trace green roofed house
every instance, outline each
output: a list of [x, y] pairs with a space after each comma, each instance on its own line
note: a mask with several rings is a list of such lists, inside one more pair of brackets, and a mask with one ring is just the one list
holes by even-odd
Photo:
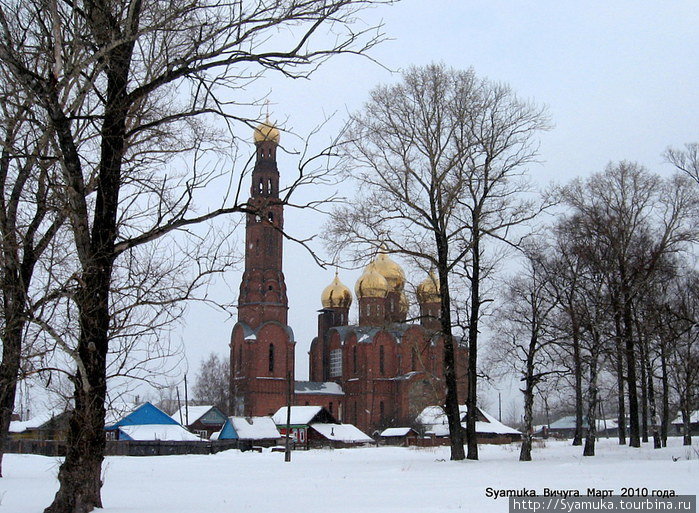
[[170, 417], [174, 420], [202, 438], [210, 438], [213, 433], [220, 431], [226, 422], [227, 416], [219, 409], [215, 406], [211, 405], [204, 405], [200, 406], [189, 406], [181, 408]]

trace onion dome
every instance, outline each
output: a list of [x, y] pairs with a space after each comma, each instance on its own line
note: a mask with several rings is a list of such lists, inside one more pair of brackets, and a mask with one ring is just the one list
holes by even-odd
[[255, 128], [254, 133], [254, 143], [260, 143], [266, 141], [271, 141], [279, 145], [280, 137], [280, 131], [270, 121], [268, 115], [265, 122], [261, 123]]
[[386, 280], [389, 286], [389, 291], [400, 291], [403, 289], [405, 282], [405, 274], [400, 266], [388, 256], [385, 246], [382, 246], [374, 262], [376, 269]]
[[355, 294], [359, 299], [367, 297], [385, 298], [389, 290], [389, 286], [387, 280], [376, 269], [375, 262], [371, 262], [365, 269], [363, 274], [356, 283], [355, 288]]
[[321, 295], [321, 301], [323, 308], [349, 308], [352, 302], [352, 296], [349, 288], [347, 287], [339, 280], [338, 274], [336, 271], [335, 277], [331, 284], [324, 289]]
[[417, 286], [417, 296], [420, 303], [431, 303], [440, 302], [440, 287], [439, 280], [435, 275], [433, 271], [430, 271], [428, 277]]

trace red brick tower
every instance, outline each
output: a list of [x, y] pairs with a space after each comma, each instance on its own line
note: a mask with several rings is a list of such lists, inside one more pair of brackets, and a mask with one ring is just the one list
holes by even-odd
[[280, 133], [268, 120], [255, 129], [256, 161], [252, 176], [249, 204], [252, 211], [246, 218], [245, 269], [241, 283], [238, 304], [238, 321], [233, 329], [231, 340], [231, 413], [245, 416], [269, 415], [286, 404], [287, 380], [289, 371], [293, 382], [294, 362], [294, 341], [293, 332], [287, 324], [288, 303], [282, 265], [282, 252], [283, 206], [279, 198], [279, 174], [276, 161], [276, 154]]

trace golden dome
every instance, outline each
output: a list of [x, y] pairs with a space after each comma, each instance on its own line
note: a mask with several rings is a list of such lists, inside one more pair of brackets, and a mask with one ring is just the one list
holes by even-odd
[[389, 286], [387, 280], [376, 269], [375, 262], [371, 262], [365, 269], [363, 274], [356, 283], [355, 288], [355, 293], [358, 298], [369, 297], [377, 297], [381, 298], [386, 297], [389, 290]]
[[279, 145], [280, 137], [280, 131], [270, 121], [268, 115], [265, 122], [261, 123], [255, 128], [254, 133], [254, 142], [258, 143], [266, 141], [271, 141]]
[[428, 277], [417, 286], [417, 294], [418, 300], [422, 303], [427, 303], [440, 302], [440, 285], [439, 280], [435, 275], [433, 271], [430, 271]]
[[321, 301], [323, 308], [349, 308], [352, 302], [352, 296], [349, 288], [342, 284], [338, 277], [338, 273], [336, 271], [335, 277], [331, 284], [324, 289], [321, 295]]
[[391, 291], [400, 291], [403, 289], [405, 282], [405, 274], [400, 266], [388, 256], [385, 246], [382, 246], [374, 262], [376, 269], [387, 281]]

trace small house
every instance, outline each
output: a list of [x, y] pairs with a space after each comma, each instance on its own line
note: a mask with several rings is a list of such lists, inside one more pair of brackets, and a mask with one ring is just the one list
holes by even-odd
[[[690, 434], [696, 435], [699, 434], [699, 409], [694, 411], [690, 412]], [[679, 412], [677, 418], [671, 423], [674, 428], [677, 435], [681, 436], [685, 435], [684, 434], [683, 420], [681, 412]]]
[[234, 416], [228, 417], [220, 432], [214, 435], [213, 439], [220, 440], [239, 440], [239, 449], [243, 450], [248, 449], [254, 446], [268, 447], [277, 445], [281, 442], [282, 436], [271, 417], [239, 417]]
[[351, 424], [316, 423], [312, 423], [308, 432], [308, 444], [312, 447], [323, 447], [344, 448], [373, 443], [374, 440], [355, 426]]
[[393, 428], [387, 428], [379, 434], [379, 441], [386, 445], [399, 446], [403, 446], [405, 447], [415, 445], [417, 444], [418, 432], [409, 427], [395, 427]]
[[213, 433], [221, 430], [227, 420], [227, 416], [219, 409], [215, 406], [211, 405], [204, 405], [200, 406], [187, 406], [181, 408], [170, 417], [174, 420], [202, 438], [210, 438]]
[[48, 412], [34, 417], [25, 421], [14, 420], [10, 422], [9, 429], [9, 435], [11, 439], [36, 440], [65, 440], [67, 436], [68, 426], [68, 422], [71, 411], [59, 412]]
[[[477, 408], [476, 411], [476, 432], [478, 443], [491, 443], [495, 444], [504, 443], [509, 443], [521, 440], [521, 432], [503, 424], [486, 412]], [[426, 436], [441, 439], [448, 439], [449, 435], [449, 428], [447, 418], [443, 408], [440, 406], [428, 406], [417, 416], [416, 421], [423, 426]], [[466, 405], [460, 405], [459, 408], [461, 419], [461, 426], [465, 433], [468, 410]]]
[[[134, 440], [133, 436], [141, 436], [135, 433], [139, 430], [123, 429], [132, 426], [150, 426], [150, 432], [154, 432], [152, 426], [169, 425], [178, 427], [184, 429], [180, 424], [164, 412], [149, 402], [145, 402], [129, 413], [124, 416], [120, 419], [105, 426], [108, 439], [117, 440]], [[167, 430], [160, 432], [164, 434]], [[173, 429], [172, 432], [177, 431]]]
[[[291, 406], [289, 426], [290, 430], [290, 435], [296, 447], [302, 447], [309, 448], [309, 429], [312, 424], [340, 424], [328, 410], [320, 406]], [[287, 407], [282, 407], [272, 417], [275, 424], [283, 436], [287, 436]]]

